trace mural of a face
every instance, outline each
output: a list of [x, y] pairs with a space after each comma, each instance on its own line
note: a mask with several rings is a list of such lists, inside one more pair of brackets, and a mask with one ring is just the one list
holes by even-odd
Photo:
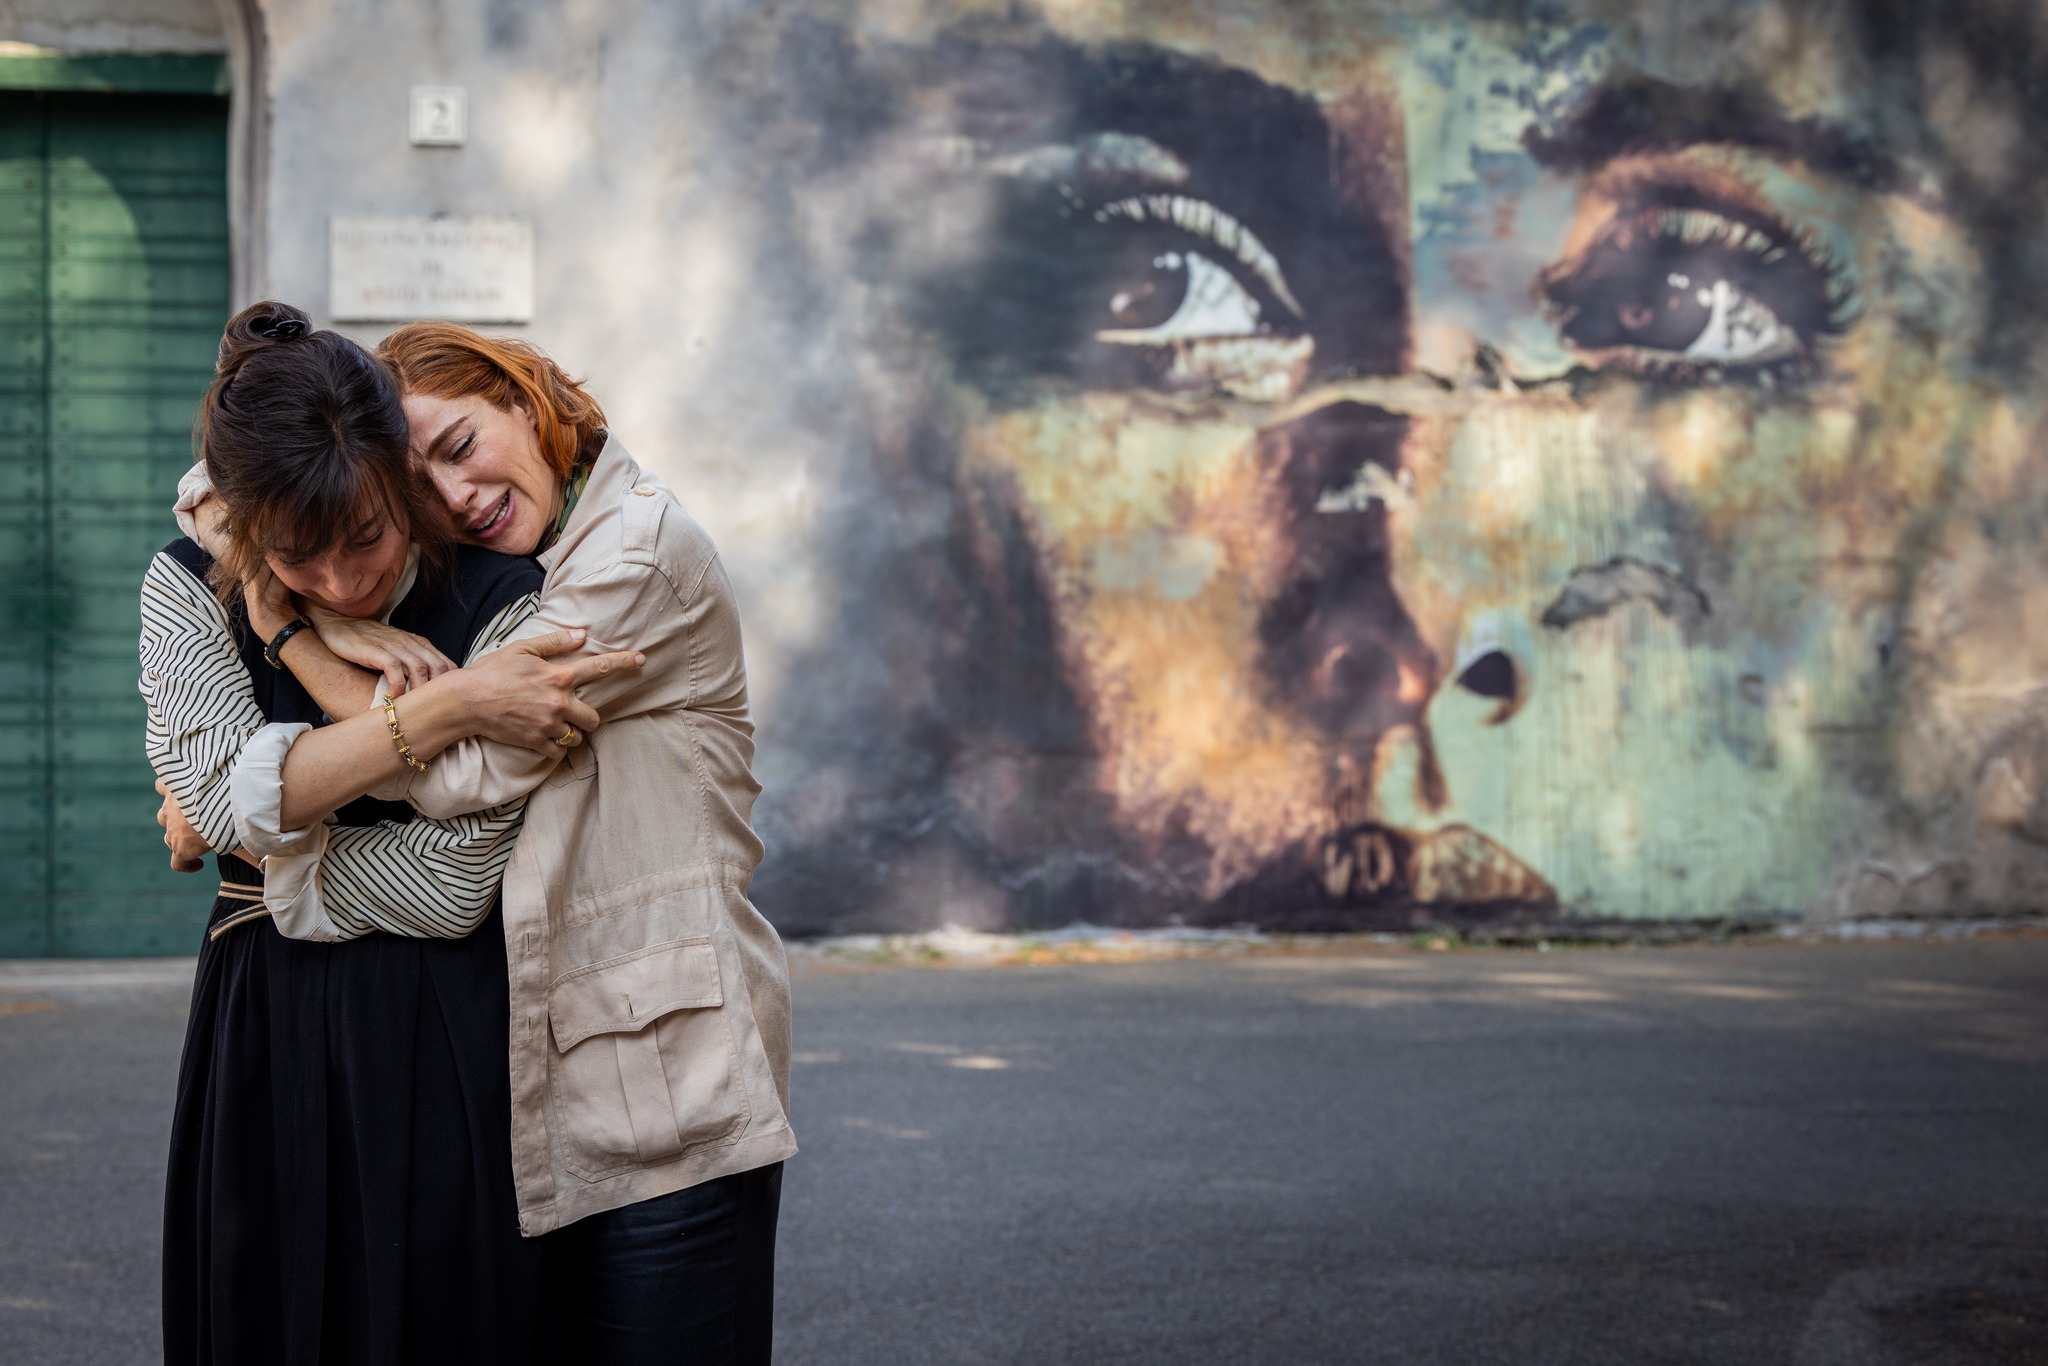
[[1683, 82], [1644, 68], [1606, 28], [1392, 20], [1316, 44], [1178, 12], [872, 45], [868, 79], [909, 94], [904, 114], [864, 145], [859, 194], [816, 197], [895, 318], [903, 353], [937, 358], [920, 435], [952, 458], [986, 620], [964, 650], [985, 700], [951, 757], [950, 808], [1012, 890], [1058, 864], [1115, 867], [1095, 899], [1270, 923], [1363, 925], [1525, 913], [1669, 917], [1856, 907], [1873, 875], [1894, 895], [1944, 839], [1941, 811], [1991, 781], [2012, 811], [2032, 812], [2032, 749], [1983, 778], [2013, 707], [1981, 701], [1998, 628], [1956, 619], [1957, 577], [1999, 573], [1959, 506], [1994, 506], [2020, 476], [2019, 419], [1975, 367], [1985, 331], [1983, 266], [1935, 178], [1877, 134], [1899, 122], [1818, 29], [1796, 60], [1755, 52]]

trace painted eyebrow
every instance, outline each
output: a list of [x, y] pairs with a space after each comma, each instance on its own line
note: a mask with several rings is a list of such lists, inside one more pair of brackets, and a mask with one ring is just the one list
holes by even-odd
[[1910, 189], [1910, 179], [1896, 161], [1867, 139], [1851, 134], [1840, 126], [1817, 118], [1793, 118], [1751, 93], [1725, 88], [1692, 89], [1663, 82], [1638, 80], [1601, 87], [1588, 103], [1552, 130], [1533, 127], [1523, 137], [1525, 148], [1541, 166], [1579, 174], [1599, 169], [1620, 156], [1707, 144], [1734, 145], [1805, 165], [1812, 170], [1879, 191]]
[[1070, 143], [1045, 145], [999, 157], [990, 163], [990, 169], [1001, 175], [1024, 179], [1051, 180], [1121, 177], [1170, 188], [1186, 184], [1191, 174], [1185, 162], [1168, 148], [1142, 135], [1106, 130], [1081, 136]]

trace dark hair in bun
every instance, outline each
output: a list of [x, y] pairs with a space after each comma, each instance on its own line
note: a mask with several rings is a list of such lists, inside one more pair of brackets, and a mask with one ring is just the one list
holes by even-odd
[[303, 310], [267, 300], [247, 307], [230, 320], [222, 336], [215, 380], [201, 404], [196, 439], [211, 482], [226, 512], [230, 546], [216, 567], [216, 587], [231, 602], [267, 556], [299, 561], [323, 554], [351, 535], [370, 513], [381, 511], [408, 523], [411, 536], [435, 563], [445, 563], [450, 543], [439, 498], [410, 472], [407, 425], [396, 380], [389, 367], [352, 340], [330, 330], [314, 330]]

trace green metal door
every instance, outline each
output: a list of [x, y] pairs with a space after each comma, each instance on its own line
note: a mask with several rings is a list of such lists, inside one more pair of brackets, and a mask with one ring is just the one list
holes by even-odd
[[225, 101], [209, 96], [0, 90], [0, 500], [0, 562], [9, 638], [0, 665], [0, 957], [193, 953], [210, 899], [210, 878], [171, 873], [153, 816], [157, 800], [142, 745], [144, 712], [136, 689], [139, 582], [152, 553], [177, 534], [167, 509], [191, 456], [191, 429], [230, 300]]

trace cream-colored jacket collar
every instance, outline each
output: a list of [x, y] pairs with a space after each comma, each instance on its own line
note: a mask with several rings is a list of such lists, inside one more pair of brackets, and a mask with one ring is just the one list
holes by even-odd
[[618, 441], [608, 434], [580, 496], [561, 534], [551, 546], [536, 557], [544, 570], [553, 572], [592, 531], [603, 510], [615, 507], [641, 477], [641, 470]]

